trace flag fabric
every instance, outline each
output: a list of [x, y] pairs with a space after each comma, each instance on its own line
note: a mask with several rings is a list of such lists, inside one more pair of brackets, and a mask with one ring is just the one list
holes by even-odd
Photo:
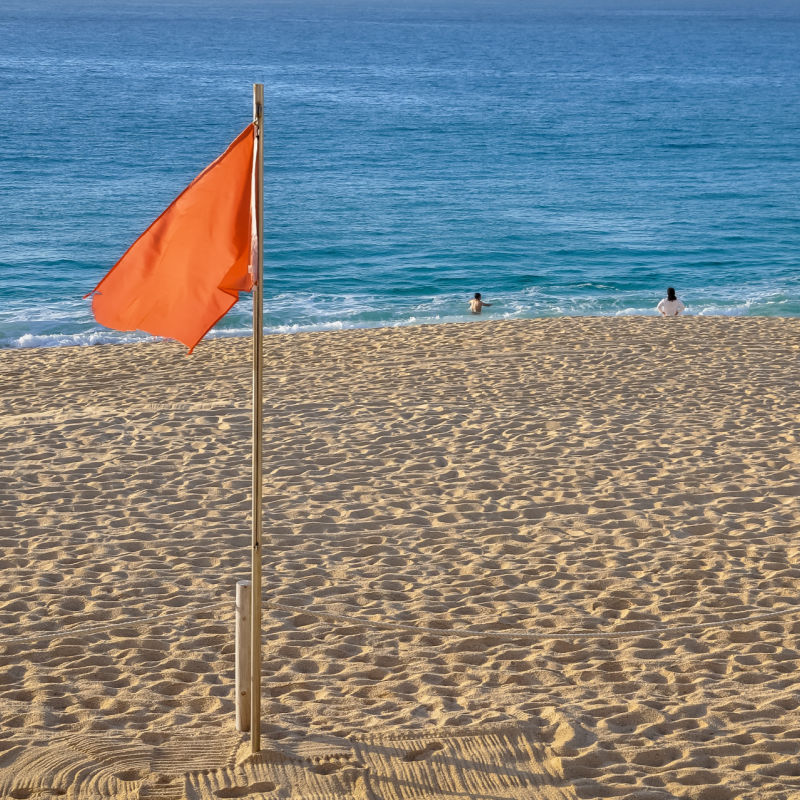
[[231, 144], [223, 154], [202, 171], [134, 243], [87, 297], [91, 295], [93, 316], [101, 325], [118, 330], [141, 330], [157, 336], [175, 339], [188, 346], [190, 354], [201, 338], [238, 302], [239, 292], [252, 290], [256, 234], [254, 213], [255, 125], [250, 124]]

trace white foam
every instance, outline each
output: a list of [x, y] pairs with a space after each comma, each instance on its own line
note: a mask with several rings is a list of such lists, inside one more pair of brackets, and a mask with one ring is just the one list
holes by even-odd
[[[313, 292], [281, 293], [268, 298], [265, 310], [265, 333], [270, 334], [288, 334], [306, 332], [377, 328], [497, 319], [588, 315], [601, 316], [658, 315], [655, 307], [659, 297], [648, 291], [621, 291], [615, 295], [571, 294], [573, 287], [557, 288], [527, 287], [514, 292], [485, 294], [493, 306], [477, 318], [467, 312], [467, 293], [458, 292], [420, 297], [388, 297], [352, 293], [340, 296]], [[150, 341], [156, 338], [140, 332], [120, 332], [99, 328], [92, 318], [89, 304], [84, 301], [45, 302], [30, 307], [18, 300], [9, 302], [0, 312], [0, 347], [19, 348], [73, 346]], [[798, 306], [789, 290], [777, 291], [774, 285], [751, 284], [746, 287], [727, 287], [681, 292], [689, 315], [744, 316], [750, 314], [779, 314], [784, 308], [791, 316]], [[252, 305], [244, 298], [207, 338], [246, 337], [251, 334]]]
[[152, 337], [134, 332], [129, 333], [100, 330], [70, 334], [36, 334], [26, 333], [14, 340], [10, 346], [18, 348], [30, 348], [72, 346], [84, 346], [115, 343], [125, 343], [152, 340]]

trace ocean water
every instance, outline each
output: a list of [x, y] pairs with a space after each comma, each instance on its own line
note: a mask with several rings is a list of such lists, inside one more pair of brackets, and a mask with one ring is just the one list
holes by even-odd
[[[252, 82], [264, 82], [267, 100], [266, 203], [266, 330], [280, 332], [468, 320], [467, 300], [477, 290], [492, 304], [484, 319], [584, 314], [649, 314], [671, 284], [694, 314], [799, 316], [800, 304], [800, 5], [789, 1], [517, 0], [263, 0], [115, 0], [111, 2], [4, 0], [0, 19], [0, 348], [132, 341], [146, 336], [105, 330], [94, 322], [85, 295], [169, 201], [250, 121]], [[212, 335], [245, 334], [250, 329], [250, 298], [243, 298]]]

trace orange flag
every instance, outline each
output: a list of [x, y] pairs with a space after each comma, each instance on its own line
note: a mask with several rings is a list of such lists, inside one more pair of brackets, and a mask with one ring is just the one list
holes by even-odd
[[251, 265], [254, 261], [255, 236], [253, 185], [255, 126], [250, 124], [232, 143], [225, 152], [196, 177], [187, 187], [135, 242], [88, 296], [92, 294], [92, 311], [98, 323], [119, 330], [142, 330], [157, 336], [175, 339], [187, 345], [190, 353], [203, 337], [237, 302], [240, 291], [250, 291], [253, 286]]

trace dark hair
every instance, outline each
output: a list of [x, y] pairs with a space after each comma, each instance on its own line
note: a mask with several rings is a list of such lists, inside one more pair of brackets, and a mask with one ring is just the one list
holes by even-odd
[[476, 292], [474, 295], [474, 298], [477, 299], [481, 299], [481, 294], [480, 292]]
[[673, 301], [677, 300], [675, 290], [672, 286], [667, 289], [667, 300], [669, 301]]

